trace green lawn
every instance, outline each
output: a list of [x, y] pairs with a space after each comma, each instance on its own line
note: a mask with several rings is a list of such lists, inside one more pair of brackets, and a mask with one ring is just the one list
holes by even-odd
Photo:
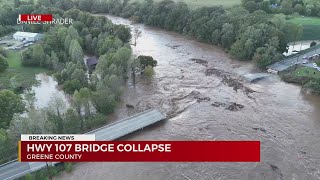
[[[197, 8], [195, 7], [212, 6], [221, 5], [225, 7], [231, 7], [235, 5], [239, 5], [241, 2], [241, 0], [182, 0], [191, 7]], [[175, 1], [179, 1], [181, 0], [177, 0]]]
[[319, 40], [320, 38], [320, 18], [314, 17], [305, 17], [299, 16], [301, 17], [296, 17], [289, 20], [287, 21], [292, 22], [298, 24], [302, 24], [304, 28], [303, 30], [302, 40]]
[[309, 67], [301, 67], [297, 69], [292, 73], [296, 76], [307, 77], [308, 77], [320, 79], [320, 72], [313, 68]]
[[[241, 2], [241, 0], [173, 0], [177, 2], [182, 1], [189, 5], [189, 7], [195, 8], [199, 7], [208, 6], [214, 6], [221, 5], [227, 8], [235, 5], [239, 5]], [[162, 1], [160, 0], [154, 0], [157, 1]], [[141, 1], [143, 0], [138, 0]]]
[[26, 88], [31, 86], [36, 83], [35, 76], [36, 74], [40, 73], [47, 72], [47, 70], [43, 68], [33, 67], [26, 67], [22, 66], [21, 61], [20, 51], [8, 51], [8, 56], [7, 56], [9, 67], [5, 72], [1, 73], [0, 74], [0, 89], [3, 89], [18, 90], [20, 86]]
[[305, 17], [299, 16], [301, 17], [296, 17], [292, 19], [289, 20], [289, 21], [297, 24], [308, 25], [319, 25], [320, 27], [320, 18], [314, 17]]

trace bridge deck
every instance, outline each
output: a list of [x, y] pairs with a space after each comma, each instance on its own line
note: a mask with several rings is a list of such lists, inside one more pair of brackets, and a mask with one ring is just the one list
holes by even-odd
[[[165, 119], [165, 115], [157, 110], [147, 110], [147, 111], [140, 113], [122, 120], [103, 127], [97, 129], [85, 134], [95, 134], [96, 140], [100, 141], [105, 140], [115, 140], [126, 135]], [[0, 180], [9, 180], [17, 178], [40, 169], [46, 166], [46, 163], [40, 162], [32, 162], [28, 163], [26, 162], [22, 163], [17, 161], [13, 161], [11, 162], [0, 166]], [[51, 164], [56, 164], [55, 162]]]
[[267, 77], [271, 76], [271, 74], [265, 73], [256, 73], [252, 74], [246, 74], [242, 76], [249, 82], [253, 82]]

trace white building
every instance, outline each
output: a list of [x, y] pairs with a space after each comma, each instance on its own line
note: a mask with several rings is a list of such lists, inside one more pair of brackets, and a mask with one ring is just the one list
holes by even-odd
[[13, 36], [13, 38], [17, 40], [21, 40], [32, 41], [32, 42], [37, 41], [42, 38], [42, 34], [37, 33], [25, 32], [17, 31], [19, 32], [16, 32]]

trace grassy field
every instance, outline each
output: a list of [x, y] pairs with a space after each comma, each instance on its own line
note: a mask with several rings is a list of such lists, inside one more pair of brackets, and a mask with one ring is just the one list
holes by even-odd
[[293, 76], [294, 75], [298, 77], [300, 76], [301, 77], [309, 77], [313, 78], [320, 79], [320, 72], [313, 68], [309, 67], [301, 67], [297, 69], [293, 72]]
[[9, 4], [7, 5], [13, 6], [14, 2], [13, 0], [0, 0], [0, 7], [4, 6], [2, 5]]
[[305, 17], [299, 16], [301, 17], [296, 17], [287, 21], [292, 22], [298, 24], [302, 24], [304, 28], [304, 32], [303, 33], [301, 41], [302, 40], [319, 40], [320, 38], [320, 18], [312, 17]]
[[46, 72], [47, 70], [42, 68], [28, 67], [26, 67], [22, 66], [21, 61], [20, 51], [8, 51], [8, 56], [7, 56], [9, 67], [6, 71], [0, 74], [0, 89], [4, 89], [17, 90], [21, 87], [29, 87], [36, 83], [35, 76], [35, 75], [39, 73]]
[[[182, 1], [189, 5], [189, 7], [195, 8], [199, 7], [208, 6], [214, 6], [221, 5], [227, 8], [235, 5], [239, 5], [241, 2], [241, 0], [173, 0], [176, 2]], [[157, 1], [162, 1], [160, 0], [154, 0]], [[140, 1], [144, 1], [142, 0], [137, 0]]]
[[320, 18], [312, 17], [297, 17], [295, 18], [289, 20], [289, 21], [297, 24], [308, 25], [319, 25], [320, 27]]

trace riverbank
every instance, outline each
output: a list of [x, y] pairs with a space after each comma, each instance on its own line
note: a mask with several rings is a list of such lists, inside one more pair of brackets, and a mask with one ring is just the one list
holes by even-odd
[[13, 90], [13, 91], [21, 93], [25, 88], [29, 88], [37, 83], [37, 81], [35, 77], [36, 74], [49, 72], [49, 71], [43, 68], [37, 67], [28, 67], [22, 66], [21, 55], [21, 51], [14, 50], [10, 50], [9, 52], [8, 50], [7, 56], [9, 67], [6, 71], [0, 74], [0, 90], [5, 89]]
[[320, 73], [317, 69], [310, 67], [298, 67], [298, 68], [282, 75], [281, 76], [282, 80], [286, 81], [285, 82], [297, 84], [302, 86], [303, 89], [315, 94], [320, 95]]

